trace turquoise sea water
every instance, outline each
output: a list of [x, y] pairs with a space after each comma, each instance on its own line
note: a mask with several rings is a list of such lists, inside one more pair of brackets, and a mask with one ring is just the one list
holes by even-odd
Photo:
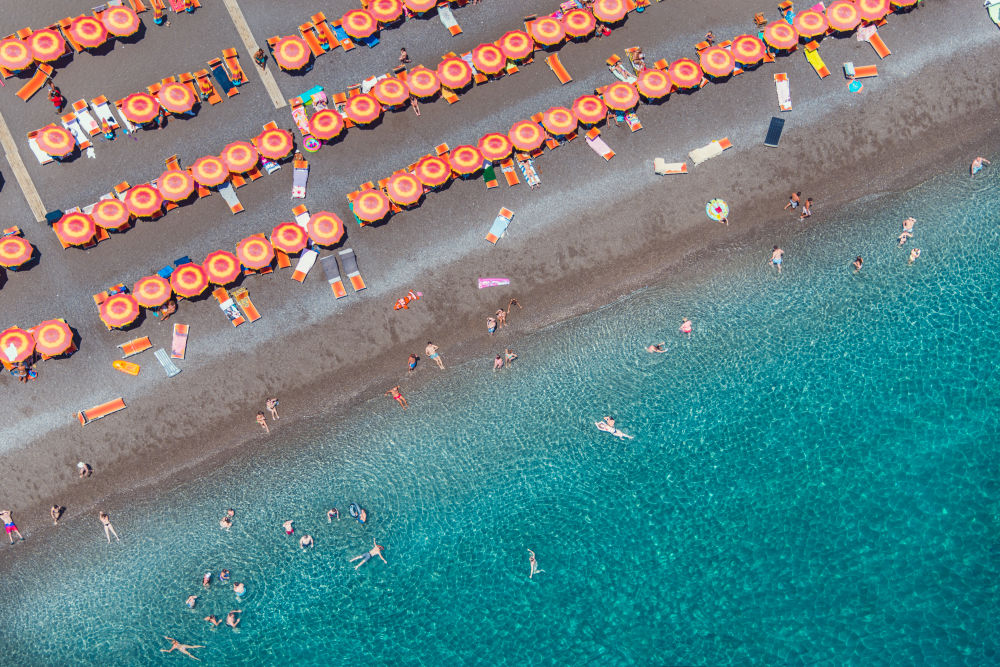
[[[211, 664], [799, 664], [996, 664], [997, 660], [998, 505], [1000, 261], [997, 224], [999, 170], [976, 180], [949, 174], [899, 196], [854, 205], [834, 219], [826, 212], [782, 237], [786, 271], [778, 278], [766, 262], [771, 243], [733, 253], [719, 272], [694, 284], [647, 289], [590, 314], [517, 341], [502, 332], [495, 347], [513, 346], [522, 355], [513, 368], [494, 375], [490, 359], [459, 363], [414, 393], [405, 416], [388, 398], [375, 399], [344, 420], [317, 418], [275, 430], [281, 455], [254, 454], [114, 513], [122, 544], [106, 545], [98, 524], [66, 527], [48, 553], [13, 566], [13, 577], [0, 582], [0, 641], [9, 664], [54, 665], [187, 662], [183, 655], [162, 656], [162, 634], [205, 647], [194, 652]], [[242, 602], [221, 585], [202, 591], [200, 574], [225, 567], [249, 588]], [[356, 573], [347, 560], [370, 548], [374, 537], [387, 547], [388, 566], [375, 559]], [[316, 549], [304, 554], [279, 526], [288, 517], [316, 539]], [[610, 412], [635, 440], [619, 440], [595, 430], [592, 422]], [[238, 632], [200, 621], [236, 608], [244, 610]], [[905, 251], [894, 246], [901, 219], [914, 214], [917, 234]], [[347, 504], [356, 499], [371, 512], [365, 527], [347, 517]], [[227, 534], [216, 521], [229, 505], [237, 509], [236, 526]], [[543, 572], [528, 580], [528, 548], [536, 551]], [[646, 354], [643, 346], [666, 338], [669, 354]], [[694, 336], [676, 333], [683, 316], [694, 319]], [[324, 511], [335, 503], [345, 518], [328, 525]], [[848, 268], [856, 253], [866, 258], [860, 276]], [[924, 250], [915, 266], [905, 261], [912, 244]], [[183, 605], [192, 592], [201, 596], [194, 612]], [[437, 374], [425, 361], [419, 373]]]

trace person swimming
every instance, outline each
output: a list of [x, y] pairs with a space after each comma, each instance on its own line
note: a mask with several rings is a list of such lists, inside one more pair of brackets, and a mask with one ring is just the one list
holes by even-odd
[[293, 524], [293, 520], [288, 520], [281, 524], [287, 535], [292, 535], [294, 532]]
[[682, 322], [679, 328], [679, 332], [686, 334], [691, 334], [693, 327], [692, 321], [685, 317]]
[[245, 585], [241, 582], [237, 582], [239, 583], [234, 584], [233, 589], [234, 593], [238, 598], [243, 596], [245, 593]]
[[529, 575], [530, 580], [534, 574], [545, 572], [539, 568], [535, 554], [532, 550], [528, 549], [530, 570]]
[[300, 548], [304, 550], [314, 546], [314, 541], [312, 537], [308, 534], [302, 536], [299, 541]]
[[230, 580], [230, 571], [227, 569], [222, 569], [219, 575], [219, 581], [223, 583], [228, 583]]
[[661, 341], [660, 343], [655, 344], [651, 344], [646, 347], [646, 351], [650, 353], [663, 353], [667, 352], [667, 348], [665, 346], [665, 341]]
[[361, 560], [355, 567], [356, 571], [375, 556], [378, 556], [383, 562], [387, 564], [387, 562], [382, 554], [384, 547], [377, 544], [373, 537], [373, 548], [367, 552], [354, 558], [352, 558], [350, 562]]
[[918, 248], [913, 248], [909, 255], [908, 264], [914, 264], [915, 260], [919, 258], [921, 254], [921, 250]]
[[206, 572], [203, 577], [202, 584], [205, 588], [209, 588], [211, 584], [212, 572]]
[[339, 511], [337, 508], [333, 508], [328, 510], [327, 514], [328, 522], [332, 522], [332, 519], [335, 518], [340, 519]]

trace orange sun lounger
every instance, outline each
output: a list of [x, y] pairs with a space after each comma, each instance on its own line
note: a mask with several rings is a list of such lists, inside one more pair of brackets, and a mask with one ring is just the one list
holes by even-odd
[[18, 90], [16, 94], [19, 98], [26, 102], [45, 85], [53, 73], [53, 68], [47, 64], [41, 63], [37, 67], [35, 72], [31, 79]]
[[232, 291], [231, 294], [236, 303], [242, 308], [249, 322], [254, 322], [258, 320], [262, 317], [249, 297], [248, 289], [241, 287]]
[[891, 52], [876, 30], [868, 39], [869, 42], [881, 59], [883, 59], [889, 55], [891, 55]]
[[212, 296], [218, 301], [220, 309], [224, 312], [234, 327], [241, 325], [246, 321], [240, 312], [224, 287], [219, 287], [212, 292]]
[[520, 183], [514, 164], [513, 159], [509, 158], [501, 162], [501, 170], [509, 187], [512, 187]]
[[561, 63], [557, 54], [554, 53], [546, 57], [546, 62], [550, 68], [558, 78], [561, 84], [565, 85], [573, 80], [569, 73]]
[[87, 424], [107, 416], [118, 411], [125, 409], [127, 406], [122, 398], [118, 398], [89, 409], [78, 412], [77, 417], [81, 424], [85, 426]]
[[123, 359], [133, 356], [151, 348], [152, 346], [148, 336], [134, 339], [125, 343], [118, 345], [122, 353]]
[[310, 17], [315, 29], [322, 39], [324, 39], [330, 50], [335, 48], [341, 44], [328, 23], [324, 13], [320, 12]]
[[317, 57], [324, 54], [325, 52], [314, 29], [313, 23], [304, 23], [297, 27], [301, 36], [306, 42], [312, 52], [313, 56]]
[[239, 64], [237, 52], [235, 48], [229, 48], [222, 51], [225, 64], [231, 75], [231, 81], [239, 81], [240, 85], [247, 83], [248, 79]]
[[360, 273], [355, 253], [352, 248], [347, 248], [339, 252], [340, 260], [347, 278], [355, 291], [366, 289], [366, 285]]

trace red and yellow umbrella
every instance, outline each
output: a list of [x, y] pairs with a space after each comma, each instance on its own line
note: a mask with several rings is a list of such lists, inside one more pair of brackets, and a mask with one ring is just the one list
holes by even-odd
[[383, 24], [389, 24], [394, 22], [400, 18], [402, 14], [402, 7], [399, 0], [371, 0], [368, 4], [368, 11], [376, 20]]
[[471, 56], [476, 69], [485, 74], [490, 75], [496, 75], [505, 69], [507, 60], [505, 55], [501, 49], [492, 43], [485, 43], [479, 45], [473, 49]]
[[130, 221], [131, 214], [125, 204], [120, 200], [116, 198], [100, 199], [92, 210], [91, 215], [96, 225], [106, 229], [119, 229]]
[[141, 308], [132, 294], [119, 293], [109, 297], [100, 305], [100, 319], [110, 328], [122, 328], [132, 323], [138, 318]]
[[891, 0], [891, 6], [899, 8], [911, 7], [917, 4], [918, 0]]
[[[661, 99], [669, 95], [672, 89], [672, 83], [667, 73], [657, 69], [646, 69], [641, 71], [635, 84], [636, 88], [641, 95], [647, 99], [652, 100], [656, 100]], [[730, 58], [730, 72], [732, 67]]]
[[622, 111], [626, 111], [635, 107], [639, 101], [639, 95], [634, 85], [620, 81], [611, 84], [606, 87], [602, 95], [605, 103], [611, 109]]
[[416, 13], [422, 13], [432, 10], [437, 4], [437, 0], [402, 0], [407, 8]]
[[[270, 242], [273, 248], [289, 254], [293, 254], [299, 252], [305, 248], [308, 242], [309, 238], [304, 228], [298, 224], [293, 222], [282, 222], [274, 227], [270, 236]], [[317, 216], [314, 214], [310, 219], [310, 221]]]
[[409, 99], [410, 93], [408, 88], [405, 83], [393, 77], [387, 77], [382, 79], [378, 80], [372, 92], [376, 100], [380, 103], [390, 107], [400, 105], [404, 103]]
[[63, 36], [56, 30], [49, 28], [45, 28], [34, 32], [28, 39], [28, 44], [33, 56], [35, 60], [42, 62], [47, 62], [55, 60], [64, 54], [66, 45]]
[[69, 29], [70, 37], [77, 43], [86, 48], [93, 48], [102, 45], [108, 38], [108, 32], [104, 24], [95, 18], [88, 16], [80, 16], [73, 21]]
[[45, 320], [34, 328], [35, 350], [47, 357], [54, 357], [64, 354], [73, 347], [73, 332], [64, 321], [59, 319]]
[[198, 264], [188, 262], [176, 267], [170, 278], [170, 284], [174, 293], [181, 297], [193, 298], [203, 293], [208, 286], [208, 277], [204, 268]]
[[255, 138], [255, 144], [260, 154], [271, 159], [281, 159], [288, 155], [294, 148], [294, 142], [290, 133], [283, 129], [279, 128], [267, 129]]
[[165, 200], [173, 202], [185, 201], [194, 191], [195, 187], [195, 180], [187, 170], [167, 170], [161, 174], [157, 182], [157, 188]]
[[140, 27], [140, 21], [136, 13], [133, 9], [122, 6], [109, 6], [102, 15], [102, 21], [109, 33], [118, 36], [129, 36], [135, 33]]
[[27, 67], [34, 61], [30, 50], [26, 44], [19, 39], [9, 38], [0, 41], [0, 66], [14, 71], [18, 71]]
[[471, 145], [460, 145], [452, 149], [449, 154], [449, 160], [452, 171], [456, 174], [464, 176], [474, 174], [482, 168], [484, 159], [483, 155], [479, 149]]
[[318, 112], [313, 115], [309, 122], [310, 133], [316, 138], [322, 140], [329, 140], [339, 136], [345, 127], [343, 119], [338, 112], [332, 109], [326, 109]]
[[418, 178], [420, 182], [429, 187], [437, 187], [444, 184], [450, 179], [452, 174], [450, 165], [444, 159], [434, 156], [426, 156], [417, 163], [414, 169], [414, 175]]
[[513, 150], [513, 146], [508, 136], [500, 133], [490, 133], [483, 136], [479, 141], [477, 145], [478, 149], [486, 160], [493, 161], [503, 160], [510, 156]]
[[570, 110], [563, 107], [552, 107], [543, 113], [542, 118], [542, 125], [550, 134], [559, 136], [566, 135], [576, 130], [578, 121], [575, 115]]
[[162, 86], [157, 98], [161, 106], [171, 112], [176, 113], [184, 113], [191, 110], [197, 101], [195, 94], [188, 86], [178, 82], [170, 82]]
[[834, 0], [826, 9], [826, 16], [828, 22], [833, 29], [839, 32], [848, 32], [852, 31], [857, 27], [861, 20], [861, 15], [857, 7], [852, 0]]
[[172, 294], [172, 290], [169, 281], [158, 275], [152, 275], [140, 279], [135, 282], [132, 289], [132, 293], [139, 305], [148, 308], [153, 308], [161, 306], [167, 302]]
[[223, 250], [217, 250], [207, 255], [201, 266], [208, 282], [221, 286], [226, 286], [236, 281], [242, 271], [239, 259], [233, 253]]
[[441, 84], [435, 73], [423, 67], [417, 67], [408, 73], [407, 80], [410, 91], [416, 96], [420, 98], [430, 97], [439, 91]]
[[253, 169], [257, 164], [259, 160], [259, 153], [252, 143], [245, 141], [236, 141], [225, 146], [220, 154], [220, 158], [229, 171], [235, 173], [244, 173]]
[[684, 88], [688, 89], [697, 88], [704, 77], [701, 68], [698, 63], [686, 58], [681, 58], [671, 64], [669, 68], [669, 76], [673, 84], [678, 88]]
[[73, 136], [65, 129], [51, 124], [38, 131], [35, 140], [39, 148], [44, 152], [55, 157], [62, 157], [71, 153], [74, 149], [76, 142]]
[[534, 50], [534, 45], [533, 41], [529, 35], [523, 31], [517, 30], [506, 32], [498, 42], [500, 48], [508, 59], [518, 61], [531, 55]]
[[278, 40], [273, 49], [273, 53], [275, 60], [282, 69], [292, 71], [300, 69], [309, 63], [311, 56], [311, 52], [305, 41], [300, 37], [296, 35], [289, 35]]
[[407, 172], [399, 172], [390, 177], [386, 185], [386, 192], [388, 196], [392, 201], [401, 206], [411, 206], [417, 203], [423, 195], [423, 185], [416, 177]]
[[[704, 73], [713, 77], [719, 78], [728, 76], [733, 73], [735, 62], [734, 57], [730, 51], [719, 46], [714, 46], [702, 51], [700, 55], [700, 66]], [[640, 93], [642, 89], [640, 85]]]
[[307, 230], [309, 238], [316, 244], [324, 246], [332, 246], [339, 242], [342, 238], [344, 233], [344, 225], [342, 220], [336, 214], [326, 211], [319, 211], [311, 216], [307, 224]]
[[373, 96], [369, 94], [360, 94], [348, 100], [345, 106], [345, 115], [351, 120], [357, 124], [369, 124], [377, 120], [382, 115], [382, 108], [377, 99]]
[[472, 69], [466, 61], [460, 58], [454, 57], [448, 57], [438, 64], [437, 69], [437, 77], [441, 84], [453, 90], [458, 90], [463, 88], [469, 84], [472, 80], [473, 74]]
[[888, 13], [890, 9], [890, 5], [889, 0], [856, 0], [856, 5], [862, 19], [866, 21], [877, 21], [885, 17]]
[[603, 99], [595, 95], [583, 95], [575, 100], [572, 107], [574, 114], [580, 123], [591, 125], [599, 123], [605, 120], [607, 115], [607, 107]]
[[744, 65], [753, 65], [762, 61], [766, 53], [766, 48], [763, 42], [755, 35], [743, 34], [733, 38], [731, 48], [735, 62]]
[[141, 124], [149, 122], [156, 118], [159, 112], [159, 102], [152, 96], [146, 93], [138, 92], [130, 95], [126, 97], [121, 106], [121, 111], [130, 121]]
[[134, 215], [138, 217], [146, 217], [151, 216], [160, 211], [163, 203], [163, 197], [159, 190], [147, 184], [141, 184], [133, 187], [126, 192], [124, 202], [129, 211]]
[[818, 36], [824, 34], [827, 30], [829, 26], [825, 15], [818, 11], [810, 9], [798, 11], [793, 20], [793, 26], [801, 37], [809, 38]]
[[528, 29], [533, 40], [538, 44], [549, 46], [559, 44], [565, 37], [565, 30], [562, 24], [552, 17], [541, 17], [529, 23]]
[[194, 162], [191, 168], [192, 175], [195, 181], [204, 186], [218, 186], [225, 182], [229, 176], [229, 170], [224, 162], [219, 157], [213, 156], [203, 156]]
[[241, 240], [236, 247], [236, 256], [245, 267], [257, 270], [262, 269], [270, 265], [274, 258], [274, 253], [272, 245], [261, 235], [255, 235]]
[[526, 151], [532, 151], [541, 146], [545, 139], [545, 133], [541, 127], [535, 122], [530, 120], [522, 120], [514, 123], [508, 133], [510, 139], [513, 146], [519, 150]]
[[796, 45], [798, 41], [798, 34], [795, 30], [788, 22], [783, 19], [779, 19], [768, 24], [764, 29], [764, 41], [773, 48], [780, 50], [790, 49]]
[[358, 194], [353, 203], [353, 211], [355, 216], [362, 222], [371, 223], [381, 220], [389, 213], [390, 207], [389, 201], [385, 194], [378, 190], [367, 189]]
[[63, 215], [61, 219], [53, 225], [54, 231], [63, 243], [70, 245], [84, 245], [91, 241], [96, 232], [94, 220], [89, 215], [79, 212], [71, 212]]
[[345, 13], [342, 18], [342, 25], [345, 32], [350, 36], [356, 39], [364, 39], [375, 33], [378, 29], [378, 24], [375, 18], [369, 11], [362, 9], [355, 9]]
[[589, 12], [582, 9], [573, 9], [563, 15], [563, 24], [566, 34], [573, 38], [580, 38], [585, 37], [594, 32], [596, 25], [596, 18]]
[[[35, 350], [35, 340], [31, 333], [18, 327], [11, 327], [0, 333], [0, 353], [5, 359], [11, 363], [22, 362], [29, 358]], [[12, 345], [14, 349], [12, 356], [8, 355], [8, 350]]]
[[33, 255], [34, 250], [30, 243], [22, 237], [12, 235], [0, 238], [0, 265], [10, 268], [18, 267], [30, 260]]
[[599, 20], [606, 23], [614, 23], [620, 21], [626, 16], [628, 9], [624, 0], [597, 0], [593, 6], [593, 14]]

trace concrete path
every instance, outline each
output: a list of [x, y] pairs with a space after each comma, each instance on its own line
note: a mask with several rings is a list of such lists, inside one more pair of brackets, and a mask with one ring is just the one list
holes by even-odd
[[19, 153], [16, 143], [2, 114], [0, 114], [0, 141], [12, 171], [37, 222], [44, 221], [46, 211], [39, 194], [31, 178]]
[[276, 81], [270, 71], [256, 66], [253, 56], [260, 47], [257, 43], [243, 14], [236, 0], [222, 0], [250, 57], [250, 62], [254, 62], [254, 67], [250, 68], [258, 72], [267, 91], [276, 109], [280, 109], [287, 104]]

